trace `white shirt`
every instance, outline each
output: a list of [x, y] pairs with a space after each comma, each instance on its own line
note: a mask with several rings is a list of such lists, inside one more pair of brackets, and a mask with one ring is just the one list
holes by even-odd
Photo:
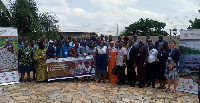
[[91, 67], [90, 65], [87, 69], [85, 66], [85, 71], [86, 73], [90, 73], [91, 69]]
[[126, 50], [123, 46], [121, 49], [118, 49], [117, 54], [116, 61], [116, 65], [121, 66], [123, 66], [124, 56], [125, 54], [126, 56]]
[[152, 63], [156, 61], [157, 60], [157, 56], [158, 52], [157, 50], [153, 48], [152, 50], [149, 50], [149, 55], [147, 59], [148, 64], [149, 63]]
[[108, 48], [106, 46], [100, 47], [101, 46], [97, 47], [98, 53], [99, 54], [107, 54], [106, 49]]

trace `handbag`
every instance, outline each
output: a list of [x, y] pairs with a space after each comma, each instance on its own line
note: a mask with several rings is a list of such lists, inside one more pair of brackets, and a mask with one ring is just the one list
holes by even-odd
[[111, 74], [115, 75], [119, 75], [119, 74], [118, 70], [115, 66], [112, 70]]

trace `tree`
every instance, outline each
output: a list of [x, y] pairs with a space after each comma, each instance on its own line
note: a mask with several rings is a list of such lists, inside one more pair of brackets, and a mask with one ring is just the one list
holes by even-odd
[[40, 13], [38, 9], [38, 7], [35, 1], [36, 0], [10, 0], [9, 9], [9, 10], [6, 8], [4, 4], [0, 1], [0, 8], [1, 12], [0, 17], [0, 26], [12, 26], [16, 28], [18, 28], [18, 32], [19, 36], [28, 39], [26, 40], [37, 39], [43, 35], [45, 35], [48, 37], [46, 38], [56, 39], [58, 36], [58, 26], [56, 26], [56, 23], [58, 23], [58, 21], [55, 14], [47, 13], [49, 12]]
[[9, 12], [8, 10], [1, 0], [0, 1], [0, 27], [8, 27], [12, 26], [10, 13]]
[[195, 18], [195, 20], [194, 21], [190, 20], [189, 21], [191, 24], [191, 28], [194, 29], [200, 29], [200, 19]]
[[127, 27], [125, 27], [125, 30], [120, 34], [126, 36], [134, 35], [135, 33], [140, 36], [147, 36], [145, 35], [155, 36], [161, 35], [165, 36], [169, 34], [165, 31], [163, 31], [163, 30], [166, 25], [165, 23], [160, 22], [147, 18], [146, 19], [140, 18], [142, 19], [138, 19], [140, 20], [136, 22], [132, 24], [131, 24]]
[[38, 15], [38, 8], [34, 0], [18, 0], [14, 1], [10, 0], [11, 5], [10, 8], [10, 12], [12, 17], [13, 25], [14, 27], [18, 28], [18, 31], [19, 35], [23, 37], [23, 36], [27, 36], [35, 32], [39, 32], [40, 30], [40, 25]]

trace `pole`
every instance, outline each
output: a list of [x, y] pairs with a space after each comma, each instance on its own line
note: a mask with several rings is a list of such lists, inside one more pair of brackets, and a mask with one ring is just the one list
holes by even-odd
[[170, 41], [171, 39], [171, 28], [170, 30]]
[[117, 27], [117, 31], [116, 36], [118, 36], [118, 24]]

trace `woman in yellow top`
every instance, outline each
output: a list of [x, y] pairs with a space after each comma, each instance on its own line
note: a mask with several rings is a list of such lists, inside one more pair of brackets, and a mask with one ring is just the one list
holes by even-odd
[[38, 46], [39, 44], [39, 46], [35, 53], [36, 57], [35, 55], [35, 60], [38, 62], [37, 75], [36, 81], [40, 81], [38, 82], [42, 81], [47, 80], [47, 68], [46, 64], [47, 54], [46, 55], [47, 49], [46, 50], [45, 46], [44, 42], [40, 41], [42, 42], [39, 42]]
[[110, 43], [110, 48], [108, 54], [108, 70], [109, 82], [112, 83], [117, 83], [118, 81], [118, 75], [115, 75], [111, 73], [113, 68], [114, 68], [116, 63], [115, 64], [116, 60], [117, 50], [114, 46], [114, 42], [112, 40]]

